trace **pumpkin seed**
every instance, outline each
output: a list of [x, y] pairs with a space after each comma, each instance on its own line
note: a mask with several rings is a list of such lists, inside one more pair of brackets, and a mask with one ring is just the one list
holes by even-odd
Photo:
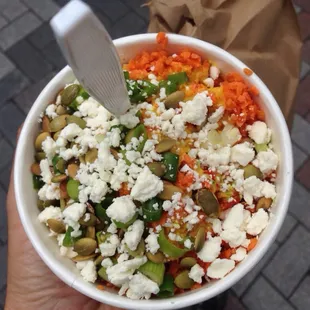
[[74, 247], [74, 251], [81, 255], [85, 256], [94, 253], [97, 247], [97, 243], [94, 239], [88, 238], [82, 238], [75, 242]]
[[128, 248], [127, 247], [128, 252], [132, 257], [136, 257], [143, 256], [145, 251], [145, 244], [143, 239], [141, 239], [141, 240], [136, 249], [136, 250], [133, 251]]
[[89, 238], [94, 239], [95, 241], [96, 237], [96, 231], [94, 226], [88, 226], [86, 232], [86, 237]]
[[159, 177], [162, 177], [166, 172], [166, 167], [163, 163], [157, 162], [151, 162], [153, 163], [148, 163], [147, 165], [149, 169], [150, 169], [153, 174]]
[[160, 199], [165, 200], [171, 200], [173, 195], [178, 192], [181, 193], [183, 193], [183, 191], [178, 187], [167, 181], [163, 181], [163, 190], [158, 196]]
[[58, 175], [54, 176], [53, 176], [51, 180], [51, 182], [55, 183], [59, 183], [66, 180], [67, 179], [67, 175], [63, 174]]
[[62, 198], [60, 198], [60, 206], [62, 212], [66, 207], [66, 200]]
[[72, 178], [74, 179], [76, 176], [78, 169], [79, 171], [79, 167], [78, 165], [73, 163], [74, 164], [69, 164], [67, 168], [68, 171], [68, 175]]
[[251, 164], [249, 164], [243, 168], [244, 172], [244, 179], [246, 179], [252, 176], [256, 176], [257, 178], [262, 179], [263, 177], [263, 175], [261, 171], [256, 167]]
[[173, 108], [178, 108], [179, 102], [183, 100], [185, 96], [185, 95], [184, 91], [176, 91], [167, 96], [167, 97], [164, 102], [166, 109]]
[[85, 161], [89, 163], [93, 163], [97, 158], [98, 154], [98, 149], [94, 148], [92, 149], [90, 149], [85, 155]]
[[119, 229], [118, 234], [117, 232], [119, 239], [122, 239], [124, 237], [125, 231], [123, 229]]
[[183, 258], [180, 262], [180, 264], [182, 267], [189, 268], [193, 267], [197, 262], [197, 260], [195, 258], [191, 257], [187, 257]]
[[119, 159], [119, 156], [117, 150], [116, 150], [112, 148], [111, 147], [110, 151], [114, 158], [117, 160]]
[[55, 133], [54, 132], [53, 138], [55, 142], [59, 137], [61, 132], [61, 131], [62, 130], [58, 131]]
[[146, 255], [149, 260], [155, 263], [163, 263], [165, 261], [165, 257], [163, 253], [159, 251], [157, 253], [153, 254], [150, 252], [146, 252]]
[[45, 208], [49, 206], [54, 205], [54, 201], [52, 200], [48, 200], [42, 201], [44, 200], [38, 200], [37, 202], [37, 206], [39, 209], [39, 210], [43, 211]]
[[35, 158], [37, 162], [39, 162], [44, 159], [46, 158], [46, 154], [43, 152], [38, 152], [35, 154]]
[[94, 261], [95, 266], [101, 265], [101, 263], [103, 260], [103, 256], [99, 255]]
[[47, 223], [50, 229], [56, 233], [61, 234], [65, 233], [66, 231], [66, 229], [64, 223], [58, 220], [54, 219], [53, 220], [52, 218], [47, 220]]
[[39, 176], [41, 175], [41, 171], [40, 166], [38, 163], [33, 163], [31, 166], [31, 172], [35, 175]]
[[64, 182], [61, 182], [59, 186], [60, 192], [60, 198], [64, 199], [68, 199], [69, 197], [67, 190], [67, 181], [62, 181]]
[[67, 113], [67, 109], [61, 105], [58, 105], [56, 109], [56, 113], [59, 115], [63, 115]]
[[67, 121], [66, 120], [68, 116], [68, 114], [66, 114], [58, 116], [52, 120], [50, 124], [50, 128], [51, 132], [56, 132], [61, 130], [67, 125]]
[[169, 151], [172, 147], [176, 145], [176, 140], [168, 138], [165, 138], [159, 142], [155, 147], [155, 149], [157, 153], [161, 153]]
[[57, 162], [55, 166], [56, 166], [56, 169], [60, 172], [64, 174], [66, 169], [66, 161], [64, 159], [60, 158]]
[[37, 151], [41, 151], [42, 149], [42, 143], [46, 138], [50, 136], [50, 133], [46, 132], [41, 132], [43, 133], [40, 133], [37, 137], [35, 141], [35, 148]]
[[[94, 226], [96, 225], [98, 221], [97, 217], [93, 214], [89, 213], [86, 213], [81, 219], [80, 217], [79, 223], [84, 226]], [[85, 219], [89, 218], [88, 219], [88, 220]]]
[[206, 238], [205, 229], [202, 227], [200, 227], [197, 232], [197, 233], [194, 243], [194, 250], [197, 252], [199, 252], [202, 248], [205, 242], [205, 236]]
[[86, 121], [81, 118], [74, 115], [71, 115], [67, 117], [67, 122], [68, 124], [73, 123], [74, 123], [80, 127], [81, 129], [85, 129], [86, 125]]
[[76, 200], [77, 202], [79, 195], [79, 186], [81, 184], [77, 181], [73, 179], [69, 179], [68, 184], [67, 182], [66, 189], [67, 193], [71, 199]]
[[42, 128], [43, 132], [50, 132], [50, 121], [49, 119], [45, 114], [42, 119]]
[[81, 163], [85, 164], [86, 162], [85, 161], [85, 157], [86, 156], [82, 155], [78, 157], [80, 163]]
[[261, 197], [257, 202], [256, 206], [256, 210], [260, 210], [258, 209], [262, 208], [266, 210], [269, 209], [272, 203], [272, 199], [270, 198]]
[[78, 255], [72, 258], [73, 261], [76, 262], [84, 261], [89, 260], [95, 257], [96, 257], [97, 254], [95, 253], [88, 255]]
[[194, 284], [195, 283], [189, 276], [189, 272], [188, 270], [184, 270], [175, 277], [174, 282], [177, 287], [181, 289], [187, 289], [191, 288]]
[[196, 198], [197, 203], [203, 210], [208, 216], [218, 216], [219, 214], [219, 203], [217, 199], [213, 193], [207, 189], [201, 189], [197, 191]]
[[61, 94], [61, 104], [68, 106], [77, 96], [79, 92], [80, 88], [80, 86], [76, 84], [72, 84], [64, 89]]

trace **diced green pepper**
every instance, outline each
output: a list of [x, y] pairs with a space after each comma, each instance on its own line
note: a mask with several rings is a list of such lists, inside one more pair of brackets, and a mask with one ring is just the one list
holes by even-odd
[[69, 106], [73, 111], [77, 111], [78, 109], [78, 107], [81, 103], [77, 98], [82, 97], [84, 101], [90, 97], [90, 96], [86, 91], [85, 89], [81, 87], [81, 88], [76, 98], [72, 101]]
[[159, 82], [159, 88], [165, 88], [165, 92], [167, 96], [176, 91], [177, 91], [177, 84], [173, 82], [167, 80], [163, 80]]
[[107, 281], [109, 281], [106, 271], [106, 268], [105, 267], [101, 267], [98, 272], [99, 277], [104, 280]]
[[137, 138], [138, 140], [142, 135], [143, 139], [143, 140], [139, 142], [139, 144], [137, 148], [137, 151], [142, 152], [143, 149], [146, 141], [147, 141], [148, 137], [147, 135], [147, 131], [144, 125], [143, 124], [139, 124], [134, 128], [131, 129], [127, 134], [125, 138], [125, 142], [126, 144], [130, 143], [133, 137]]
[[175, 182], [177, 177], [177, 173], [179, 160], [179, 156], [173, 153], [169, 152], [165, 152], [164, 154], [163, 152], [163, 162], [166, 167], [167, 170], [163, 177], [165, 179], [172, 182]]
[[111, 235], [110, 233], [103, 233], [103, 231], [100, 231], [96, 233], [97, 243], [100, 244], [105, 242]]
[[99, 203], [95, 205], [95, 212], [96, 216], [100, 219], [101, 222], [110, 221], [110, 218], [106, 215], [106, 211], [102, 205], [102, 203]]
[[144, 221], [148, 222], [157, 221], [159, 220], [162, 214], [162, 207], [163, 201], [160, 199], [156, 197], [147, 201], [142, 204], [143, 217]]
[[146, 276], [156, 283], [160, 286], [163, 282], [164, 275], [165, 271], [165, 267], [164, 263], [155, 263], [151, 261], [148, 260], [147, 262], [138, 268], [139, 271]]
[[135, 222], [138, 216], [138, 214], [136, 213], [131, 220], [130, 219], [127, 223], [123, 223], [118, 221], [113, 220], [113, 221], [117, 228], [124, 229], [126, 229]]
[[158, 241], [158, 242], [160, 246], [160, 250], [165, 254], [172, 258], [178, 258], [182, 256], [187, 252], [188, 252], [188, 249], [184, 248], [183, 249], [178, 247], [170, 242], [165, 235], [164, 230], [161, 230], [159, 234]]
[[186, 83], [188, 80], [188, 78], [186, 72], [179, 72], [174, 74], [168, 75], [168, 81], [172, 81], [171, 82], [176, 84], [179, 85]]
[[44, 181], [43, 181], [41, 176], [33, 175], [33, 188], [36, 190], [38, 190], [44, 186]]
[[257, 153], [264, 151], [267, 151], [268, 149], [268, 147], [266, 143], [260, 144], [255, 143], [255, 149]]
[[72, 233], [74, 229], [70, 226], [69, 226], [66, 231], [65, 236], [63, 240], [63, 246], [67, 247], [71, 247], [75, 244], [74, 243], [77, 239], [78, 238], [74, 238], [71, 236], [71, 232]]
[[134, 103], [138, 103], [144, 101], [149, 97], [154, 94], [158, 92], [158, 86], [155, 85], [148, 81], [141, 81], [127, 80], [127, 88], [129, 95], [130, 101]]
[[54, 172], [55, 174], [60, 173], [64, 173], [66, 168], [65, 166], [65, 162], [64, 159], [63, 159], [57, 155], [55, 155], [52, 160], [53, 168], [54, 168]]
[[131, 162], [127, 159], [126, 154], [126, 150], [120, 150], [119, 153], [121, 153], [123, 157], [122, 159], [123, 159], [129, 167], [131, 164]]
[[163, 298], [172, 297], [174, 294], [174, 279], [172, 275], [170, 274], [165, 274], [164, 277], [163, 282], [160, 286], [159, 288], [160, 290], [158, 294], [157, 295], [158, 297]]
[[130, 76], [129, 78], [129, 72], [127, 71], [123, 71], [125, 80], [129, 80]]
[[66, 186], [67, 192], [70, 198], [76, 201], [78, 200], [79, 192], [79, 187], [80, 183], [76, 180], [72, 179], [69, 179]]

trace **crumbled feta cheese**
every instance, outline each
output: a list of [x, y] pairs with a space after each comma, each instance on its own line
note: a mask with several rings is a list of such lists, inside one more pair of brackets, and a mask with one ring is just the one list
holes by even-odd
[[39, 221], [42, 223], [46, 223], [48, 219], [54, 219], [61, 220], [62, 218], [62, 213], [60, 208], [59, 207], [49, 206], [50, 207], [46, 207], [38, 216]]
[[129, 288], [127, 291], [126, 295], [128, 298], [136, 300], [141, 299], [149, 299], [151, 296], [151, 294], [156, 294], [160, 291], [159, 290], [158, 284], [148, 278], [139, 272], [138, 274], [135, 274], [129, 282]]
[[238, 228], [234, 227], [226, 230], [224, 230], [220, 233], [220, 237], [226, 242], [229, 243], [230, 247], [234, 248], [239, 246], [244, 242], [246, 238], [246, 234], [244, 231], [240, 231]]
[[109, 133], [109, 137], [108, 135], [109, 141], [109, 145], [113, 147], [119, 147], [121, 139], [121, 132], [119, 128], [112, 128], [112, 129]]
[[129, 258], [129, 254], [125, 253], [123, 253], [117, 258], [117, 262], [120, 263], [121, 263], [128, 260]]
[[221, 245], [222, 241], [220, 237], [216, 237], [212, 238], [212, 237], [205, 241], [205, 242], [201, 251], [197, 253], [197, 256], [204, 262], [212, 262], [217, 258], [220, 253], [221, 249]]
[[220, 72], [218, 68], [215, 66], [211, 66], [210, 69], [210, 77], [214, 80], [216, 80], [219, 76]]
[[266, 198], [272, 198], [272, 199], [276, 197], [276, 190], [275, 185], [268, 182], [269, 181], [265, 181], [264, 180], [263, 185], [261, 192], [262, 196], [264, 196]]
[[160, 246], [158, 242], [158, 234], [152, 233], [151, 232], [145, 240], [146, 244], [146, 250], [154, 254], [159, 250]]
[[247, 223], [246, 232], [249, 234], [255, 236], [259, 234], [264, 230], [267, 225], [269, 221], [268, 213], [263, 209], [259, 209], [256, 213], [253, 214], [248, 224]]
[[239, 228], [243, 222], [244, 213], [244, 206], [240, 203], [233, 206], [226, 215], [225, 219], [222, 226], [223, 228], [224, 229]]
[[160, 88], [159, 96], [161, 100], [165, 99], [166, 97], [166, 89], [164, 88]]
[[60, 199], [60, 195], [59, 184], [57, 183], [53, 183], [49, 184], [44, 184], [43, 186], [38, 192], [39, 199], [44, 201], [49, 200], [58, 200]]
[[103, 181], [99, 179], [97, 179], [94, 183], [90, 193], [90, 200], [91, 200], [95, 203], [99, 203], [102, 201], [106, 194], [108, 190], [108, 186], [107, 186], [106, 182]]
[[238, 162], [240, 165], [245, 166], [254, 159], [255, 155], [255, 153], [253, 149], [250, 144], [251, 143], [245, 142], [244, 143], [238, 144], [232, 147], [231, 152], [231, 161], [236, 162]]
[[193, 100], [182, 103], [182, 106], [183, 110], [181, 114], [184, 121], [195, 125], [201, 125], [205, 120], [208, 109], [207, 107], [212, 105], [212, 100], [207, 94], [207, 92], [202, 92], [197, 94], [196, 94]]
[[253, 198], [251, 197], [260, 197], [261, 195], [261, 191], [263, 187], [263, 182], [255, 176], [251, 176], [245, 180], [243, 184], [244, 188], [244, 197], [245, 201], [249, 204], [252, 204], [253, 202]]
[[105, 240], [105, 242], [99, 244], [100, 251], [102, 255], [102, 256], [107, 257], [114, 256], [117, 248], [119, 246], [120, 242], [120, 241], [117, 235], [115, 234], [113, 234]]
[[50, 169], [49, 163], [47, 159], [44, 159], [40, 161], [40, 167], [42, 179], [45, 183], [50, 184], [51, 182], [52, 177], [53, 177], [52, 173]]
[[258, 144], [268, 143], [270, 139], [270, 134], [268, 130], [267, 126], [264, 122], [258, 121], [257, 121], [252, 124], [252, 125], [247, 127], [248, 133], [250, 137], [251, 138]]
[[203, 80], [203, 83], [209, 88], [213, 88], [214, 86], [214, 80], [211, 78], [207, 78]]
[[[77, 232], [80, 226], [78, 222], [81, 217], [83, 216], [86, 211], [86, 204], [82, 203], [74, 203], [65, 208], [63, 212], [64, 220], [65, 223], [73, 228], [75, 232]], [[74, 236], [73, 232], [72, 231], [71, 235]]]
[[125, 233], [124, 238], [125, 242], [130, 250], [135, 251], [141, 239], [142, 235], [144, 231], [144, 222], [140, 220], [136, 220], [132, 225], [128, 227], [127, 231]]
[[49, 161], [51, 162], [52, 158], [55, 156], [57, 148], [57, 146], [56, 142], [52, 138], [48, 136], [42, 143], [42, 149], [46, 155]]
[[57, 107], [55, 104], [49, 104], [46, 109], [45, 112], [48, 117], [53, 119], [59, 115], [55, 112]]
[[216, 150], [211, 149], [211, 148], [207, 150], [205, 149], [200, 149], [198, 153], [198, 157], [200, 158], [202, 163], [211, 167], [217, 167], [221, 165], [228, 165], [228, 164], [230, 160], [231, 148], [227, 146], [223, 147]]
[[270, 150], [259, 152], [257, 155], [254, 161], [253, 162], [254, 165], [262, 171], [260, 172], [267, 173], [277, 169], [278, 161], [278, 157], [273, 151], [269, 149]]
[[217, 108], [215, 112], [208, 118], [208, 122], [211, 123], [216, 123], [221, 119], [223, 115], [225, 110], [224, 106], [219, 106], [221, 107]]
[[117, 229], [116, 225], [112, 222], [107, 229], [107, 232], [112, 234], [116, 234], [117, 233]]
[[212, 228], [214, 233], [216, 234], [220, 234], [222, 230], [222, 223], [219, 219], [213, 218], [208, 218], [208, 222], [212, 223]]
[[113, 263], [111, 259], [110, 258], [106, 258], [102, 260], [101, 265], [102, 266], [107, 269], [109, 267], [113, 266]]
[[161, 114], [161, 118], [166, 121], [171, 120], [175, 115], [175, 110], [172, 108], [171, 108], [167, 110]]
[[136, 213], [136, 206], [130, 196], [122, 196], [114, 199], [113, 203], [107, 208], [106, 213], [110, 218], [116, 221], [118, 221], [122, 223], [126, 223], [133, 218], [133, 217]]
[[229, 258], [231, 259], [239, 262], [243, 260], [247, 255], [247, 252], [245, 248], [241, 247], [237, 249], [235, 254], [234, 254]]
[[220, 279], [222, 278], [234, 269], [235, 265], [235, 264], [234, 260], [228, 259], [217, 259], [211, 263], [207, 270], [207, 276], [210, 278], [216, 279]]
[[192, 245], [192, 243], [190, 239], [186, 239], [184, 243], [184, 246], [189, 249], [191, 249]]
[[119, 287], [130, 280], [132, 276], [136, 269], [137, 269], [142, 265], [146, 263], [147, 259], [145, 256], [141, 256], [143, 257], [137, 257], [130, 260], [125, 261], [121, 263], [118, 263], [110, 267], [108, 267], [106, 271], [109, 281], [113, 284]]
[[189, 278], [190, 278], [195, 281], [195, 282], [200, 283], [202, 282], [202, 278], [205, 274], [204, 270], [199, 264], [195, 264], [190, 270], [189, 274]]
[[89, 260], [81, 271], [81, 275], [85, 281], [93, 283], [96, 281], [97, 277], [96, 267], [93, 261]]
[[135, 127], [135, 126], [139, 124], [140, 121], [138, 117], [133, 114], [132, 112], [129, 112], [125, 114], [120, 116], [119, 121], [120, 119], [120, 123], [130, 129]]
[[134, 186], [133, 187], [131, 191], [131, 196], [136, 200], [143, 202], [149, 199], [154, 197], [158, 194], [163, 190], [163, 183], [160, 179], [160, 178], [153, 174], [147, 166], [145, 166], [143, 170], [139, 175]]
[[79, 135], [82, 131], [82, 130], [78, 125], [74, 123], [70, 123], [64, 128], [62, 130], [60, 134], [60, 137], [62, 137], [69, 141], [72, 141], [73, 138]]

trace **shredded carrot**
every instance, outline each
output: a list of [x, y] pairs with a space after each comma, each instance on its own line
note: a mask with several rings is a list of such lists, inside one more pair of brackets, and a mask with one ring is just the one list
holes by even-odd
[[162, 48], [166, 48], [168, 43], [168, 39], [165, 33], [163, 32], [159, 32], [156, 37], [156, 40], [159, 45], [161, 45]]
[[124, 196], [129, 195], [131, 191], [130, 190], [129, 188], [128, 190], [128, 184], [126, 183], [122, 183], [121, 187], [119, 191], [120, 196]]
[[191, 288], [191, 290], [197, 289], [201, 287], [203, 285], [200, 283], [194, 283], [194, 284]]
[[243, 71], [247, 76], [251, 76], [253, 73], [253, 71], [248, 68], [244, 68]]
[[224, 258], [229, 259], [234, 253], [235, 255], [236, 250], [231, 248], [226, 248], [228, 249], [223, 250], [220, 255], [220, 258]]
[[188, 172], [184, 172], [178, 171], [176, 183], [175, 184], [182, 189], [185, 190], [191, 186], [194, 182], [194, 175], [192, 173]]
[[168, 212], [163, 212], [160, 219], [157, 221], [150, 222], [151, 227], [155, 228], [156, 227], [159, 225], [161, 226], [166, 223], [168, 216]]
[[180, 164], [183, 165], [181, 164], [186, 164], [192, 169], [194, 169], [195, 163], [195, 159], [194, 159], [187, 154], [185, 153], [183, 153], [180, 159]]
[[174, 260], [169, 263], [168, 273], [169, 273], [175, 278], [177, 276], [178, 272], [179, 271], [181, 267], [177, 260]]
[[237, 73], [230, 73], [225, 76], [225, 80], [222, 83], [225, 100], [225, 104], [226, 112], [229, 116], [232, 123], [241, 128], [245, 123], [252, 123], [256, 120], [259, 119], [263, 120], [264, 114], [256, 102], [253, 101], [254, 94], [257, 95], [257, 91], [253, 89], [246, 84], [241, 76]]
[[250, 242], [247, 248], [247, 250], [248, 252], [255, 248], [256, 244], [257, 244], [258, 240], [257, 238], [251, 238]]
[[97, 285], [97, 289], [102, 290], [106, 289], [105, 288], [103, 285], [99, 284]]

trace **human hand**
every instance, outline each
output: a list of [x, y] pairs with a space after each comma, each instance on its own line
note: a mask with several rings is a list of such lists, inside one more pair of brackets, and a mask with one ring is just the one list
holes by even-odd
[[68, 310], [72, 309], [77, 310], [81, 309], [86, 310], [90, 309], [95, 310], [115, 310], [120, 309], [107, 305], [101, 304], [81, 294], [77, 291], [69, 287], [55, 276], [44, 263], [35, 251], [27, 237], [22, 226], [17, 210], [14, 190], [13, 173], [11, 173], [11, 177], [7, 199], [8, 231], [8, 262], [7, 285], [7, 294], [5, 308], [7, 310], [25, 309], [60, 310]]

